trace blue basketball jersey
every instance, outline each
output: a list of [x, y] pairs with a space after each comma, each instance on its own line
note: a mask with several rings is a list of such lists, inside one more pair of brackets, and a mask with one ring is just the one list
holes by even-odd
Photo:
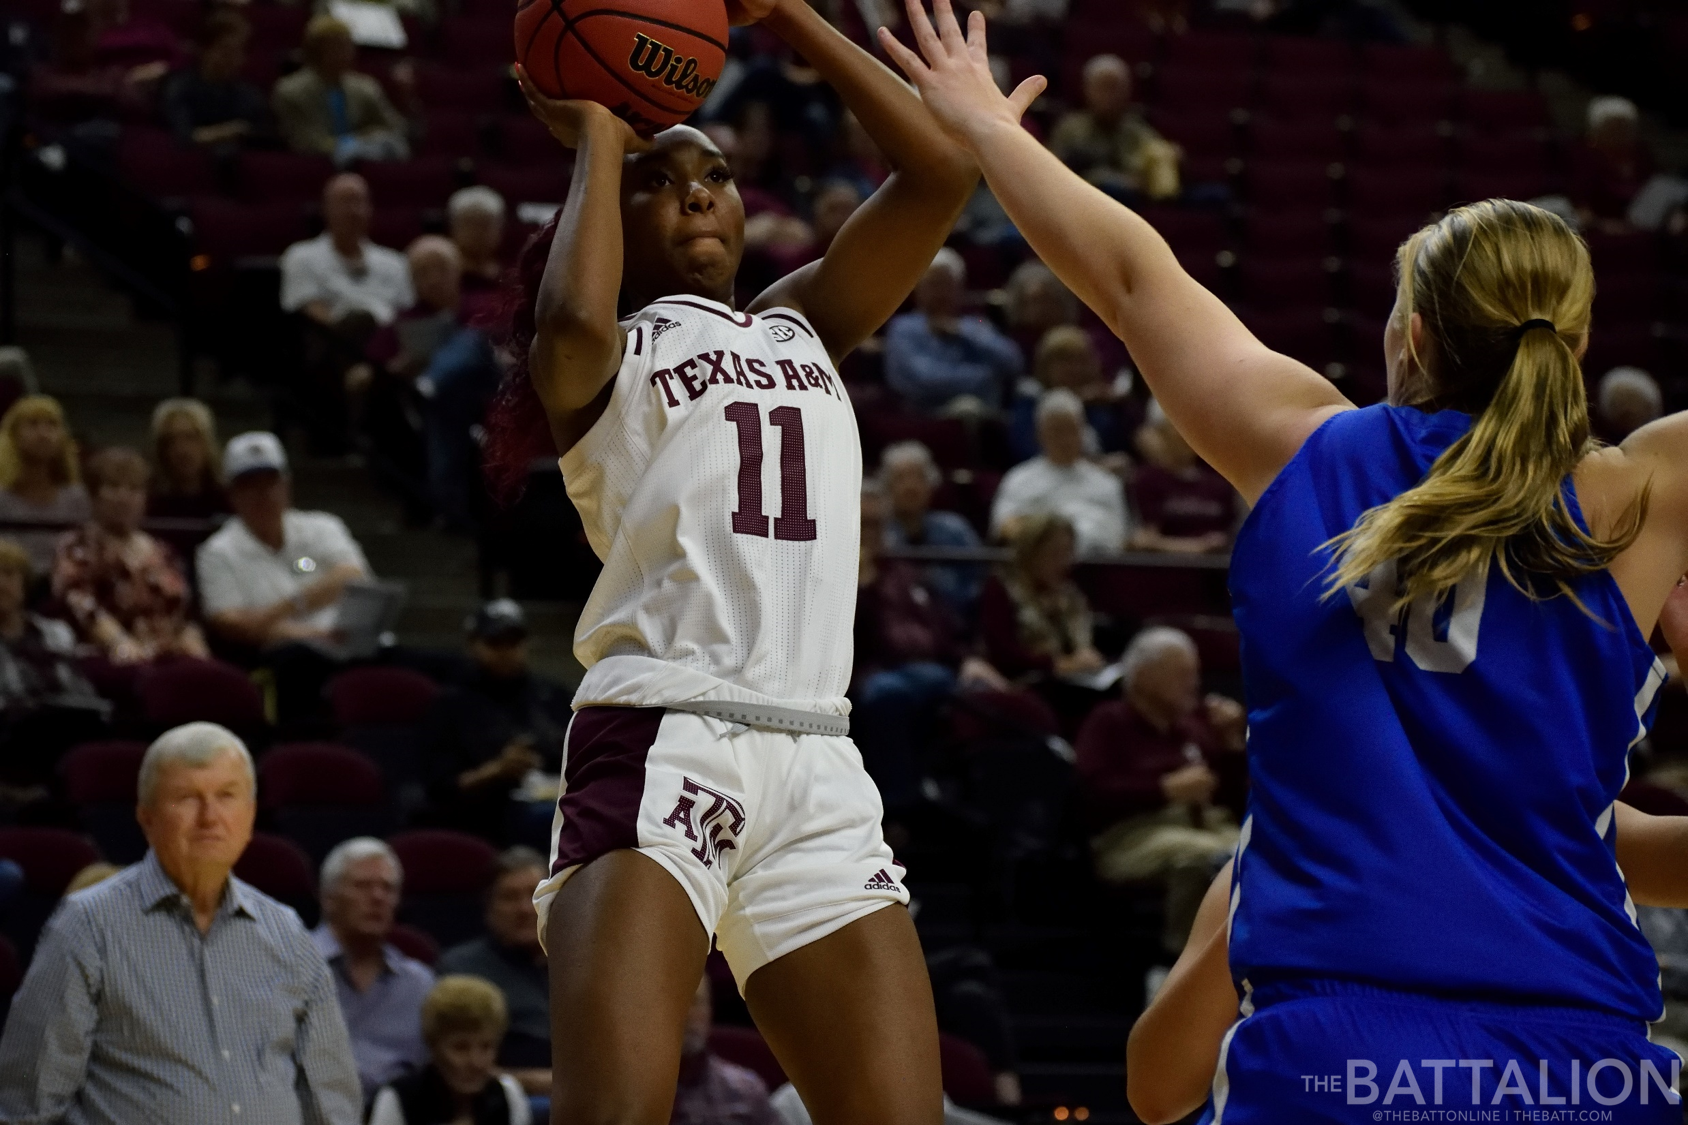
[[1627, 777], [1627, 752], [1644, 734], [1665, 675], [1608, 572], [1572, 584], [1589, 613], [1564, 597], [1531, 601], [1494, 568], [1485, 582], [1468, 579], [1438, 602], [1423, 600], [1394, 615], [1395, 567], [1382, 566], [1365, 582], [1326, 598], [1332, 554], [1322, 546], [1372, 508], [1411, 488], [1471, 423], [1467, 414], [1378, 406], [1335, 415], [1312, 436], [1267, 490], [1239, 534], [1230, 573], [1248, 697], [1251, 797], [1238, 857], [1230, 943], [1232, 972], [1244, 995], [1261, 982], [1311, 977], [1337, 978], [1435, 995], [1586, 1007], [1652, 1021], [1663, 1012], [1657, 962], [1638, 926], [1614, 854], [1613, 804]]

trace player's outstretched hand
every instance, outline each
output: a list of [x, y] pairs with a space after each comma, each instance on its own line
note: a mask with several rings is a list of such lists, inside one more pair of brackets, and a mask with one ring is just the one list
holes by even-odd
[[727, 0], [726, 4], [730, 26], [743, 26], [759, 22], [769, 16], [777, 5], [778, 0]]
[[941, 126], [959, 142], [973, 148], [990, 127], [1005, 124], [1017, 127], [1023, 115], [1048, 84], [1042, 76], [1034, 76], [1021, 83], [1010, 96], [1001, 94], [990, 71], [984, 15], [976, 11], [971, 14], [968, 34], [964, 37], [949, 0], [933, 0], [936, 27], [925, 11], [921, 0], [905, 0], [911, 28], [921, 52], [918, 56], [895, 39], [887, 28], [879, 28], [880, 43], [919, 90], [921, 97]]
[[645, 151], [650, 148], [650, 142], [639, 137], [626, 122], [616, 117], [601, 103], [583, 100], [561, 100], [549, 98], [539, 91], [523, 67], [519, 63], [515, 67], [516, 77], [533, 114], [565, 148], [578, 148], [585, 133], [594, 126], [618, 128], [625, 152]]

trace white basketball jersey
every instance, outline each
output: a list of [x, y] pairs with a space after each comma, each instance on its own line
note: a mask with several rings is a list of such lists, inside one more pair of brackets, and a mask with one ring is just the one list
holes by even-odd
[[577, 626], [574, 652], [587, 671], [574, 703], [655, 706], [704, 699], [760, 702], [844, 715], [852, 663], [862, 457], [854, 413], [825, 349], [805, 317], [784, 308], [753, 316], [700, 297], [678, 296], [657, 301], [623, 323], [627, 346], [605, 414], [559, 462], [591, 545], [605, 565]]

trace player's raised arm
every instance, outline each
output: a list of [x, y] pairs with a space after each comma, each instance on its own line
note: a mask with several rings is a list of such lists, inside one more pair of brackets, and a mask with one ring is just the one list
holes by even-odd
[[774, 285], [750, 305], [751, 311], [778, 306], [796, 307], [806, 315], [835, 359], [842, 357], [880, 328], [894, 314], [928, 268], [976, 185], [978, 170], [971, 157], [938, 126], [909, 85], [830, 26], [805, 0], [778, 0], [763, 22], [790, 44], [833, 86], [893, 167], [892, 175], [843, 226], [822, 260], [802, 268]]
[[1299, 362], [1265, 348], [1222, 303], [1183, 270], [1165, 241], [1142, 219], [1079, 178], [1020, 126], [1021, 99], [1002, 96], [991, 77], [985, 47], [983, 17], [975, 13], [965, 40], [948, 0], [935, 0], [936, 29], [917, 0], [905, 0], [924, 61], [881, 30], [881, 41], [911, 78], [940, 124], [976, 157], [993, 192], [1036, 253], [1125, 342], [1155, 396], [1192, 446], [1252, 503], [1312, 431], [1331, 413], [1351, 406], [1327, 380]]
[[624, 342], [616, 314], [624, 264], [620, 193], [624, 155], [647, 147], [623, 121], [597, 102], [546, 99], [518, 65], [517, 77], [534, 113], [560, 143], [577, 151], [574, 174], [551, 246], [535, 309], [535, 334], [529, 356], [530, 377], [549, 418], [560, 451], [566, 451], [603, 411], [607, 390], [619, 366]]

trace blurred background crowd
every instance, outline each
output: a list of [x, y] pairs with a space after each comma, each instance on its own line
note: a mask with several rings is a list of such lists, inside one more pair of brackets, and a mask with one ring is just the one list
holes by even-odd
[[[234, 871], [301, 913], [332, 969], [373, 1120], [410, 1120], [449, 1034], [496, 1041], [471, 1083], [501, 1072], [510, 1103], [548, 1090], [548, 1011], [530, 896], [542, 872], [573, 678], [567, 634], [598, 570], [552, 462], [536, 463], [520, 498], [495, 503], [480, 480], [481, 421], [504, 367], [505, 270], [567, 194], [571, 159], [526, 112], [510, 74], [506, 0], [280, 3], [269, 0], [13, 0], [0, 44], [0, 882], [0, 997], [17, 987], [43, 923], [67, 888], [146, 854], [132, 811], [146, 741], [188, 720], [217, 721], [243, 737], [257, 758], [258, 830]], [[939, 999], [950, 1097], [1007, 1119], [1124, 1121], [1124, 1035], [1235, 840], [1247, 789], [1238, 645], [1226, 591], [1227, 550], [1246, 512], [1148, 397], [1129, 354], [1038, 260], [982, 185], [907, 307], [842, 368], [866, 449], [852, 729], [883, 796]], [[1051, 76], [1026, 124], [1071, 168], [1144, 215], [1265, 342], [1321, 370], [1360, 405], [1385, 395], [1380, 342], [1399, 240], [1451, 203], [1494, 196], [1531, 199], [1575, 222], [1590, 244], [1600, 290], [1585, 371], [1600, 438], [1611, 441], [1688, 402], [1688, 15], [1646, 0], [983, 0], [999, 81]], [[756, 27], [734, 31], [728, 69], [696, 120], [729, 157], [748, 215], [740, 300], [816, 257], [889, 171], [865, 134], [803, 60]], [[676, 1121], [790, 1121], [779, 1072], [720, 965], [701, 994]], [[1652, 738], [1638, 746], [1629, 800], [1650, 811], [1688, 811], [1688, 702], [1678, 678]], [[889, 0], [811, 0], [858, 43], [903, 20]], [[1678, 998], [1688, 925], [1663, 913], [1647, 920]]]

